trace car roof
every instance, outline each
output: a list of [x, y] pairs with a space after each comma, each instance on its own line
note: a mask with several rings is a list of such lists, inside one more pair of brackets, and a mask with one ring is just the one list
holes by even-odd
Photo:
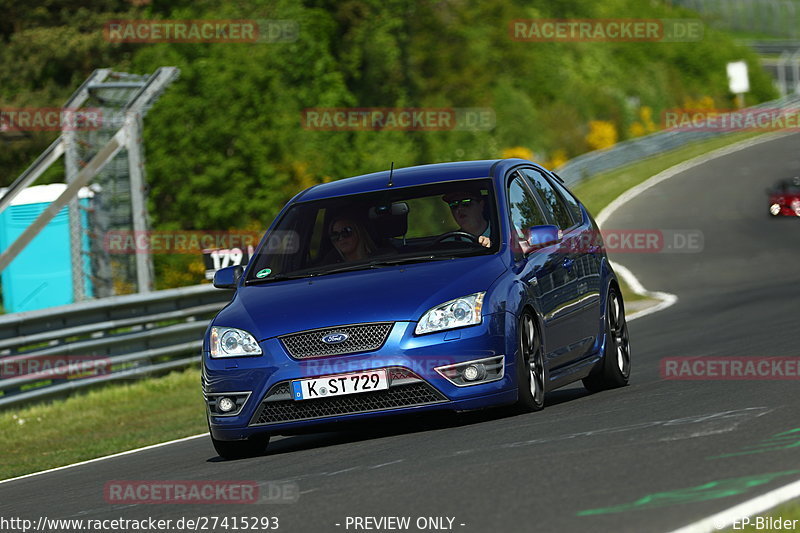
[[[427, 184], [448, 181], [454, 181], [473, 178], [485, 178], [505, 175], [506, 169], [522, 164], [539, 166], [522, 159], [495, 159], [491, 160], [465, 161], [431, 164], [395, 169], [392, 174], [392, 180], [393, 188]], [[390, 174], [389, 170], [347, 178], [313, 186], [296, 197], [295, 201], [311, 201], [320, 199], [361, 193], [378, 191], [387, 189]]]

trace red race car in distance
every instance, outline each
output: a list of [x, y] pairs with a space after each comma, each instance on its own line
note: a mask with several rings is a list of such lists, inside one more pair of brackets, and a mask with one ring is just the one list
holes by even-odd
[[769, 200], [769, 212], [772, 217], [783, 216], [800, 216], [800, 176], [781, 181], [776, 184], [774, 188], [768, 190]]

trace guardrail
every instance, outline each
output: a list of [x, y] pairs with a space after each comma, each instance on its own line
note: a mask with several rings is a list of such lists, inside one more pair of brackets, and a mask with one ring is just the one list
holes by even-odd
[[791, 53], [800, 49], [800, 40], [794, 40], [790, 41], [744, 41], [741, 43], [751, 48], [760, 54], [773, 54], [777, 55], [787, 51]]
[[[724, 135], [728, 135], [736, 132], [710, 131], [683, 131], [665, 130], [642, 137], [621, 142], [608, 149], [595, 151], [584, 154], [572, 159], [557, 169], [558, 175], [569, 185], [574, 185], [587, 178], [637, 162], [645, 158], [663, 153], [702, 139]], [[748, 109], [776, 109], [797, 108], [800, 104], [800, 95], [789, 95], [789, 96], [754, 106]]]
[[[197, 361], [201, 350], [203, 333], [213, 315], [230, 301], [233, 292], [215, 289], [209, 284], [148, 293], [113, 297], [37, 311], [8, 314], [0, 318], [0, 408], [8, 406], [67, 394], [78, 389], [111, 381], [130, 379], [183, 367]], [[81, 365], [79, 373], [64, 371], [67, 362]]]
[[[198, 360], [202, 343], [202, 335], [211, 317], [231, 299], [232, 291], [214, 289], [210, 284], [148, 293], [113, 297], [42, 310], [0, 316], [0, 408], [71, 393], [81, 388], [108, 382], [134, 378], [188, 366]], [[608, 171], [707, 137], [725, 134], [717, 132], [662, 131], [651, 135], [619, 143], [611, 149], [587, 153], [572, 160], [557, 170], [569, 185], [604, 171]], [[54, 359], [66, 361], [73, 359], [85, 364], [87, 375], [49, 375], [45, 372], [16, 372], [18, 363], [30, 370], [41, 360], [43, 368]], [[800, 96], [795, 95], [756, 106], [768, 108], [786, 108], [800, 106]]]

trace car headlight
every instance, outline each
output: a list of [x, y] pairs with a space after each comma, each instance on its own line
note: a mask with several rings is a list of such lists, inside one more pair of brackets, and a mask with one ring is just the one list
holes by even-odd
[[212, 358], [235, 357], [261, 355], [262, 351], [255, 339], [251, 334], [241, 329], [226, 327], [212, 327], [209, 340], [210, 354]]
[[422, 317], [416, 326], [415, 333], [419, 335], [444, 330], [473, 325], [481, 323], [481, 311], [485, 292], [481, 292], [446, 302], [427, 311]]

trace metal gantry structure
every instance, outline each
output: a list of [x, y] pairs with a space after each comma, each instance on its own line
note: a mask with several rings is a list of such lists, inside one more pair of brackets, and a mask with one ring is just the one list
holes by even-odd
[[[777, 85], [782, 97], [792, 93], [796, 94], [800, 93], [800, 46], [793, 51], [784, 50], [779, 58], [776, 62], [777, 74]], [[787, 71], [790, 75], [790, 79], [787, 79]]]
[[[0, 271], [6, 268], [13, 260], [64, 207], [68, 205], [74, 301], [79, 302], [87, 298], [85, 275], [86, 256], [82, 207], [77, 193], [92, 183], [95, 193], [105, 197], [100, 209], [93, 209], [93, 227], [133, 230], [135, 236], [148, 229], [142, 132], [143, 118], [161, 94], [179, 75], [179, 68], [162, 66], [149, 76], [114, 72], [109, 69], [96, 69], [63, 106], [64, 113], [72, 113], [79, 109], [98, 109], [101, 119], [99, 127], [80, 131], [65, 121], [61, 134], [12, 184], [0, 199], [0, 212], [7, 208], [21, 192], [32, 184], [63, 155], [67, 188], [0, 255]], [[101, 276], [95, 276], [96, 296], [104, 297], [114, 295], [110, 260], [102, 248], [102, 239], [94, 238], [91, 254], [94, 269]], [[126, 259], [134, 272], [136, 292], [144, 293], [153, 290], [152, 258], [149, 254], [136, 253]]]

